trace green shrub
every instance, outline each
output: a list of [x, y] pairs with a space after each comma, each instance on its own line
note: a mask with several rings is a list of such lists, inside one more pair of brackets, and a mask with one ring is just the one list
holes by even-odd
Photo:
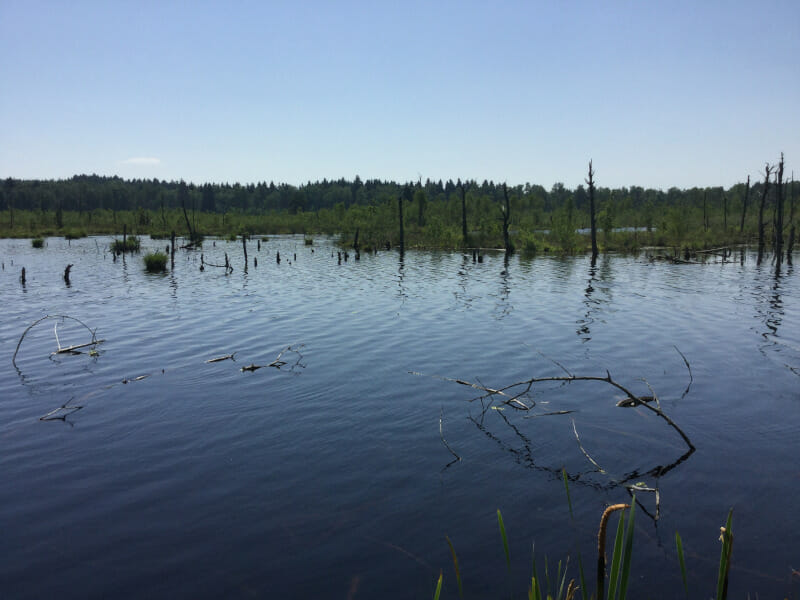
[[144, 258], [145, 267], [148, 272], [165, 272], [168, 258], [166, 254], [162, 252], [150, 252], [145, 255]]
[[43, 248], [44, 242], [45, 241], [41, 238], [35, 238], [31, 240], [32, 247], [35, 248]]
[[79, 239], [80, 238], [87, 237], [87, 233], [81, 229], [70, 229], [64, 233], [64, 238], [67, 240]]

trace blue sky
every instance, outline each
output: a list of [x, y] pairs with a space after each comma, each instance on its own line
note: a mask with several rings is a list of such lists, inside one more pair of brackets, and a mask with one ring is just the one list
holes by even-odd
[[566, 2], [166, 2], [0, 0], [0, 177], [58, 179], [82, 173], [201, 182], [300, 182], [355, 177], [399, 180], [464, 178], [573, 187], [582, 182], [589, 158], [594, 160], [598, 185], [651, 187], [728, 185], [757, 174], [784, 151], [790, 171], [800, 155], [800, 1]]

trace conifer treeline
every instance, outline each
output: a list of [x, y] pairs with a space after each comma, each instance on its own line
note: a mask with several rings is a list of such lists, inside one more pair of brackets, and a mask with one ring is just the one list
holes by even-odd
[[[179, 190], [185, 187], [189, 207], [205, 212], [238, 212], [246, 214], [286, 210], [291, 214], [335, 207], [340, 204], [347, 208], [353, 205], [367, 206], [390, 202], [403, 194], [410, 202], [416, 190], [423, 190], [427, 202], [435, 203], [457, 198], [461, 184], [472, 196], [498, 202], [503, 199], [503, 184], [485, 180], [481, 183], [474, 180], [409, 182], [403, 183], [377, 180], [345, 179], [311, 182], [298, 186], [261, 182], [257, 184], [187, 184], [183, 182], [141, 179], [131, 180], [93, 175], [78, 175], [66, 180], [23, 180], [7, 178], [0, 187], [0, 210], [8, 210], [11, 201], [14, 209], [80, 211], [102, 209], [121, 211], [139, 209], [156, 210], [180, 207]], [[721, 187], [680, 189], [673, 187], [666, 191], [635, 186], [618, 188], [595, 187], [595, 200], [601, 207], [612, 199], [619, 214], [631, 209], [639, 211], [684, 205], [697, 206], [705, 200], [720, 207], [725, 203], [741, 206], [745, 193], [745, 183], [739, 183], [726, 190]], [[507, 187], [518, 210], [540, 210], [548, 214], [571, 202], [577, 211], [588, 211], [589, 197], [587, 189], [582, 185], [570, 190], [561, 183], [554, 184], [549, 191], [540, 185], [526, 183]], [[755, 196], [759, 195], [761, 183], [755, 183], [749, 193]]]

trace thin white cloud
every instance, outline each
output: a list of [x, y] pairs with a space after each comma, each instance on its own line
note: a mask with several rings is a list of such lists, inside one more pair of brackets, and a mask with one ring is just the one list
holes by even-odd
[[160, 164], [160, 159], [153, 157], [132, 157], [120, 162], [121, 164], [142, 166], [155, 166]]

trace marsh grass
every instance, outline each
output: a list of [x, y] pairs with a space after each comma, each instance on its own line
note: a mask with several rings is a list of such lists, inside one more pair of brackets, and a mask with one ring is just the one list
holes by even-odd
[[159, 272], [165, 272], [168, 258], [166, 254], [162, 252], [151, 252], [146, 254], [143, 258], [145, 265], [146, 271], [154, 273]]
[[43, 248], [44, 244], [44, 239], [42, 238], [35, 238], [31, 240], [31, 244], [33, 248], [37, 248], [39, 249]]
[[136, 236], [132, 235], [123, 240], [116, 239], [111, 243], [111, 251], [117, 254], [130, 252], [133, 253], [140, 251], [140, 239]]
[[79, 239], [84, 237], [88, 237], [86, 231], [82, 229], [71, 229], [64, 232], [64, 236], [65, 240]]
[[[527, 593], [528, 600], [573, 600], [578, 597], [578, 591], [583, 600], [622, 600], [626, 598], [631, 577], [631, 567], [634, 554], [634, 539], [636, 499], [634, 494], [629, 505], [611, 505], [603, 514], [598, 533], [598, 573], [596, 589], [592, 594], [587, 587], [581, 554], [577, 551], [579, 585], [574, 578], [568, 580], [569, 560], [559, 561], [552, 580], [548, 558], [544, 558], [544, 572], [542, 577], [537, 566], [535, 547], [532, 553], [531, 578]], [[731, 509], [724, 527], [720, 528], [722, 546], [716, 585], [716, 600], [726, 600], [727, 596], [733, 538]], [[609, 517], [615, 512], [619, 513], [613, 544], [612, 558], [606, 579], [605, 545], [606, 533]], [[511, 559], [509, 547], [509, 535], [499, 508], [497, 514], [498, 525], [510, 588], [511, 584]], [[678, 558], [685, 594], [689, 597], [688, 579], [682, 539], [676, 531], [675, 538]], [[462, 574], [455, 548], [450, 538], [446, 536], [452, 559], [460, 598], [463, 598]], [[570, 518], [574, 525], [574, 517], [567, 475], [563, 472], [563, 476]], [[434, 599], [438, 600], [442, 588], [443, 576], [440, 570]], [[509, 589], [509, 593], [513, 598], [513, 591]]]

